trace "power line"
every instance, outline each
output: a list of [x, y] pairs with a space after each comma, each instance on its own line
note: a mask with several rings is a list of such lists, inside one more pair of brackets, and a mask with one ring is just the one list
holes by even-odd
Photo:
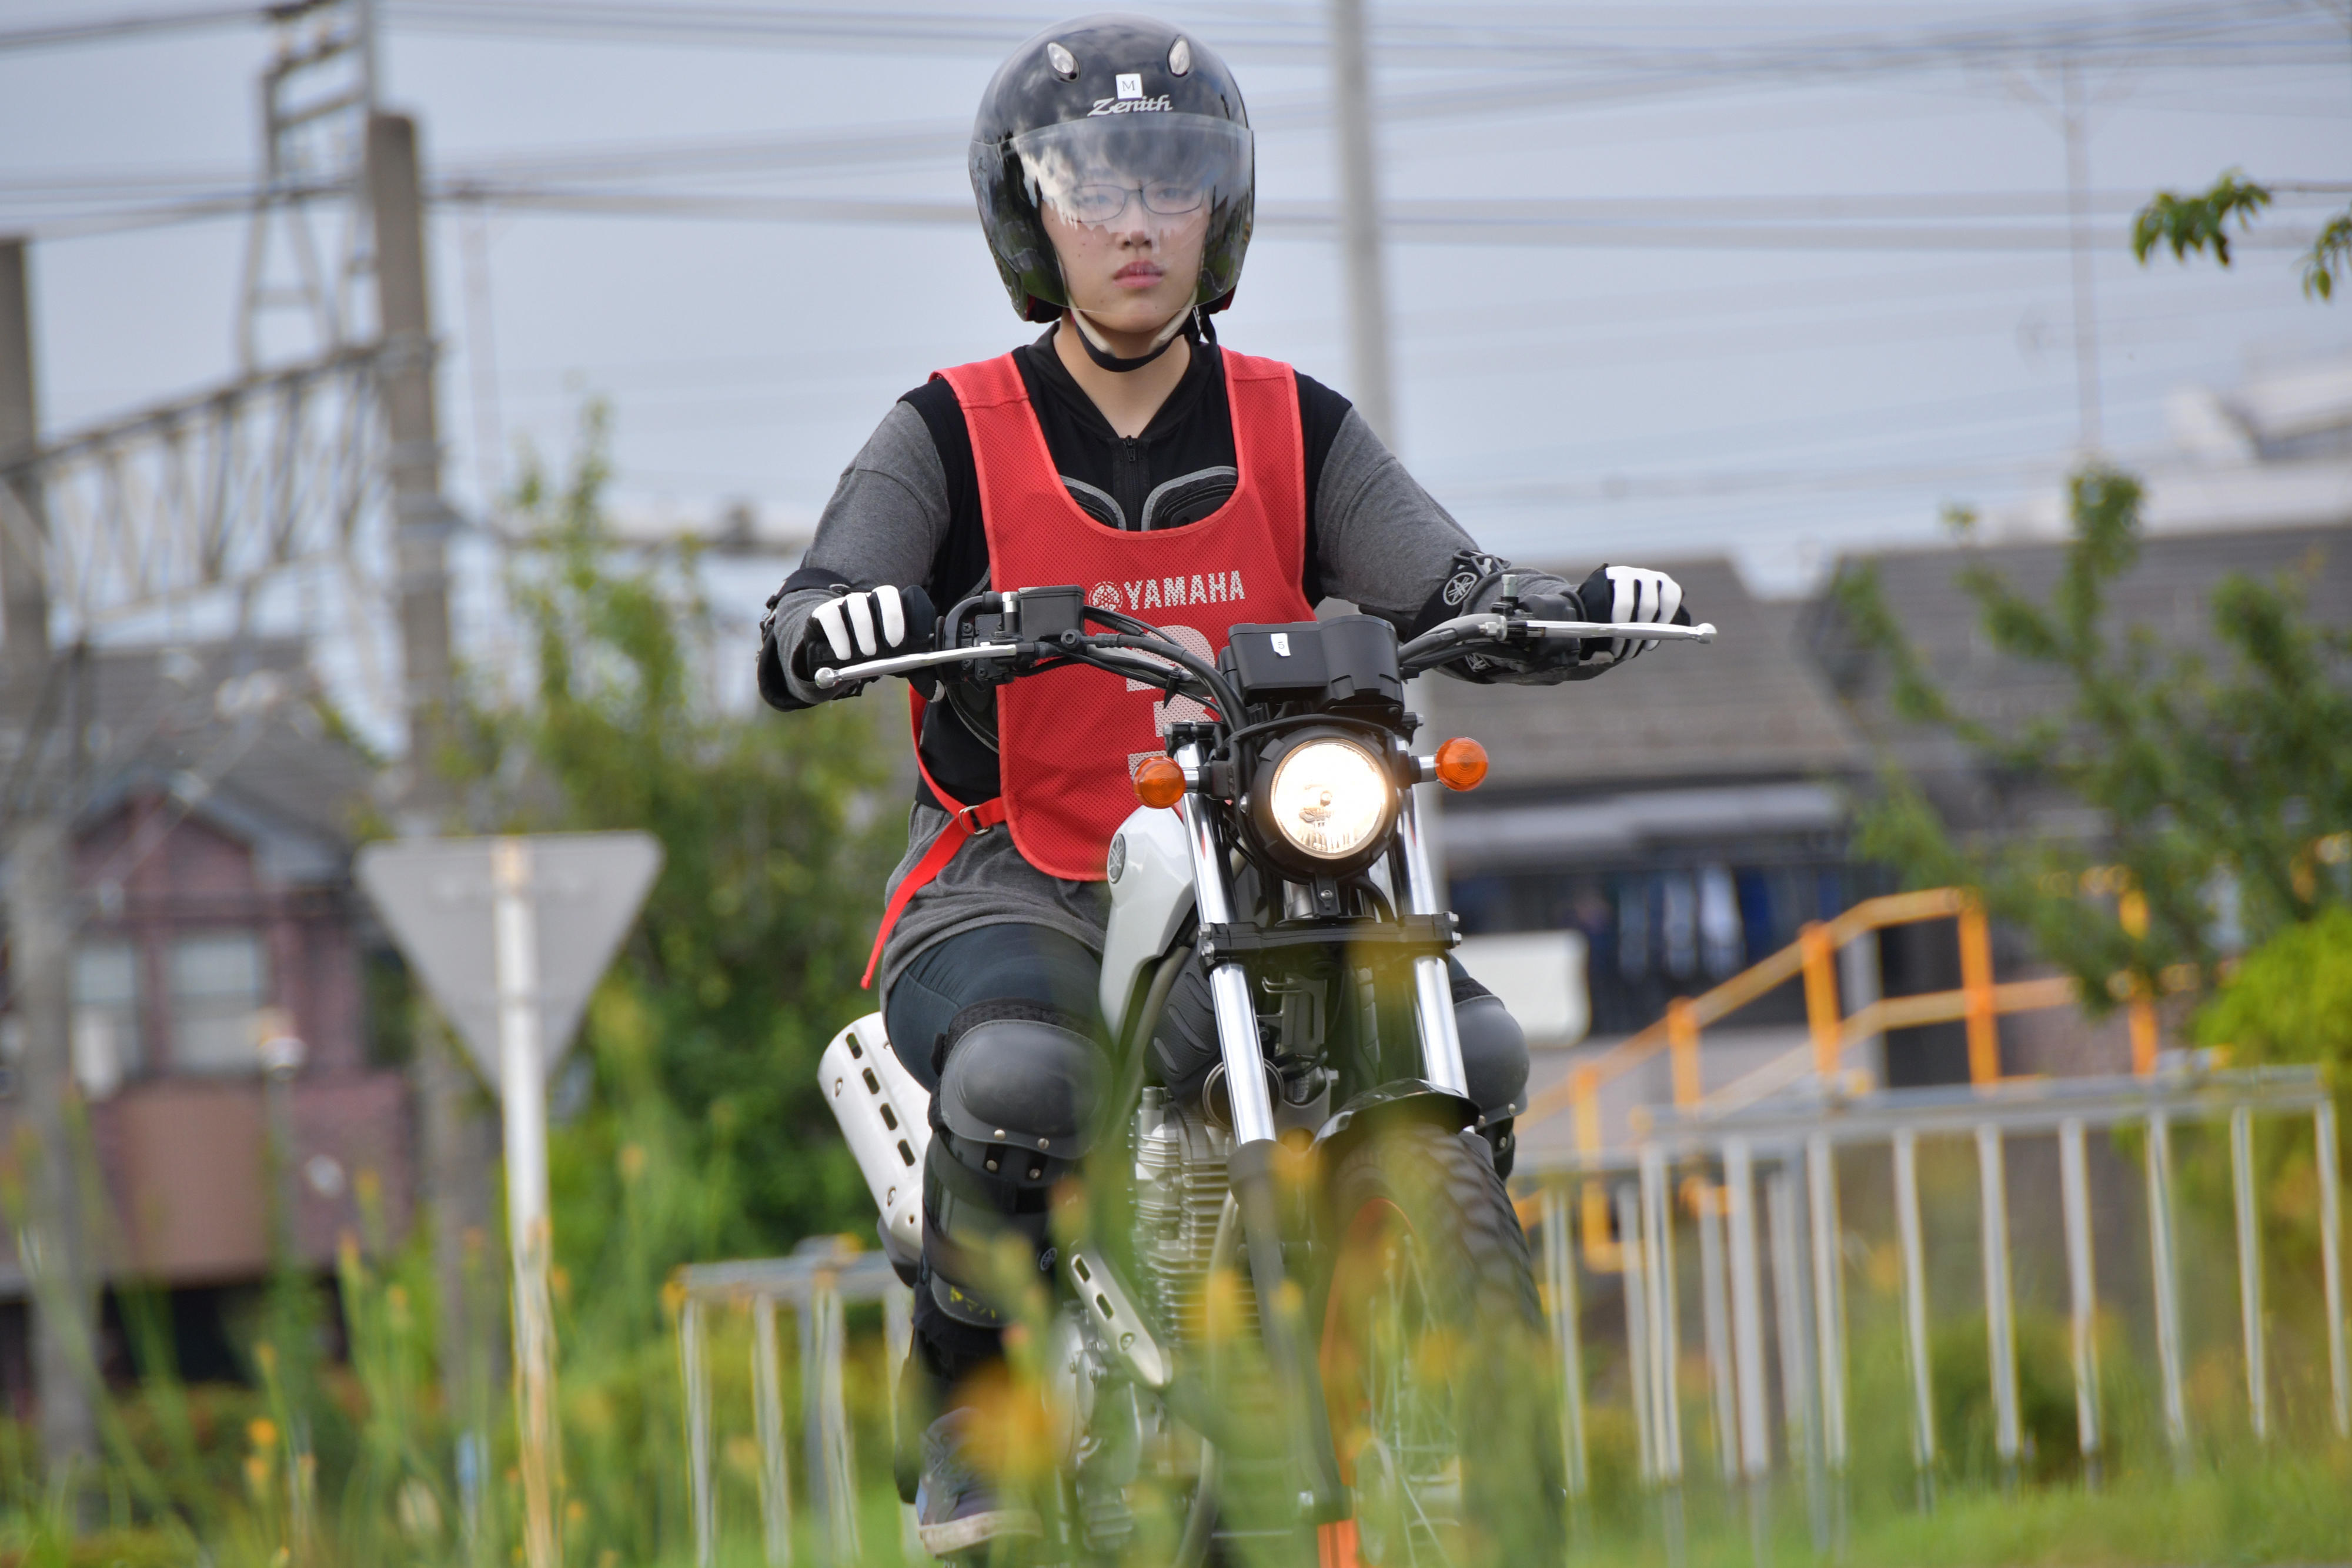
[[[2048, 387], [2011, 389], [1873, 405], [1861, 409], [1819, 411], [1729, 425], [1679, 429], [1646, 440], [1649, 445], [1674, 455], [1769, 445], [1776, 452], [1824, 451], [1913, 435], [1944, 438], [1957, 432], [2018, 423], [2057, 423], [2060, 413], [2020, 406], [2037, 399], [2071, 401], [2071, 388]], [[1528, 468], [1556, 472], [1565, 465], [1623, 461], [1638, 444], [1621, 438], [1601, 438], [1489, 453], [1427, 467], [1423, 481], [1449, 494], [1459, 485], [1523, 481]], [[2192, 373], [2177, 370], [2109, 378], [2106, 390], [2116, 407], [2158, 400], [2178, 389]], [[1475, 470], [1457, 483], [1445, 476], [1463, 468]], [[1522, 466], [1520, 475], [1505, 472], [1514, 463]], [[1831, 423], [1836, 427], [1833, 434], [1816, 434]]]
[[[1382, 232], [1395, 243], [1597, 248], [1968, 252], [2058, 252], [2068, 248], [2069, 235], [2062, 224], [1930, 224], [1789, 215], [1787, 221], [1721, 221], [1707, 200], [1658, 198], [1642, 202], [1390, 200], [1382, 209]], [[781, 223], [835, 223], [885, 226], [966, 226], [972, 221], [969, 204], [960, 201], [695, 193], [569, 187], [496, 186], [483, 183], [439, 189], [436, 198], [520, 211], [589, 216], [639, 216]], [[1329, 202], [1297, 201], [1260, 204], [1258, 231], [1273, 238], [1327, 238], [1338, 232], [1338, 205]], [[2273, 226], [2255, 229], [2236, 241], [2250, 249], [2294, 249], [2308, 243], [2308, 235]], [[1790, 205], [1822, 202], [1823, 198], [1790, 198]]]
[[0, 30], [0, 52], [67, 47], [166, 33], [213, 29], [235, 26], [258, 26], [273, 20], [272, 7], [242, 5], [173, 12], [121, 16]]
[[[1439, 327], [1437, 317], [1406, 317], [1398, 323], [1401, 356], [1423, 383], [1456, 370], [1492, 375], [1496, 338], [1506, 338], [1514, 353], [1540, 351], [1550, 364], [1568, 355], [1585, 371], [1699, 358], [1720, 360], [1873, 344], [1911, 343], [1971, 337], [2006, 342], [2012, 334], [2019, 301], [1971, 302], [1923, 287], [1910, 311], [1885, 310], [1859, 319], [1813, 310], [1808, 319], [1624, 333], [1629, 319], [1620, 310], [1586, 299], [1555, 302], [1552, 329], [1524, 329], [1524, 309], [1443, 313], [1443, 320], [1465, 325]], [[800, 397], [837, 395], [845, 379], [837, 351], [799, 353], [517, 371], [511, 379], [548, 385], [579, 373], [633, 410], [649, 406], [724, 408]], [[2127, 329], [2271, 311], [2272, 303], [2242, 295], [2226, 304], [2209, 300], [2114, 314], [2110, 324]], [[577, 403], [579, 392], [566, 388], [507, 392], [507, 402], [531, 405]], [[1768, 301], [1712, 312], [1716, 319], [1782, 315]], [[849, 373], [855, 382], [879, 383], [900, 372], [880, 367]]]
[[[2107, 7], [2052, 14], [2023, 11], [1955, 18], [1908, 30], [1886, 28], [1882, 15], [1856, 8], [1839, 11], [1832, 26], [1781, 26], [1727, 43], [1685, 41], [1724, 37], [1720, 26], [1694, 26], [1679, 13], [1661, 26], [1651, 11], [1634, 39], [1620, 42], [1609, 23], [1529, 7], [1465, 13], [1452, 7], [1389, 7], [1375, 19], [1372, 46], [1385, 59], [1407, 68], [1472, 65], [1549, 73], [1566, 66], [1642, 73], [1776, 74], [1832, 68], [1910, 68], [1957, 62], [2011, 63], [2053, 55], [2174, 53], [2268, 49], [2286, 60], [2288, 48], [2342, 40], [2298, 0], [2258, 0], [2253, 4], [2189, 0], [2122, 11]], [[786, 5], [651, 5], [609, 0], [392, 0], [386, 20], [409, 30], [684, 45], [995, 54], [1057, 18], [1053, 12], [838, 8]], [[1321, 6], [1261, 5], [1201, 9], [1221, 50], [1268, 62], [1320, 65], [1328, 47]]]

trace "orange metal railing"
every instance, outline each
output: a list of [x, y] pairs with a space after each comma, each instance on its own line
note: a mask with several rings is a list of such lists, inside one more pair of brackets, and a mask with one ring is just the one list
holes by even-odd
[[[1962, 888], [1942, 888], [1867, 899], [1830, 921], [1806, 925], [1796, 942], [1696, 997], [1674, 1000], [1661, 1019], [1574, 1069], [1563, 1082], [1532, 1098], [1518, 1124], [1523, 1128], [1564, 1111], [1572, 1112], [1575, 1148], [1589, 1167], [1604, 1149], [1600, 1098], [1602, 1086], [1666, 1051], [1670, 1056], [1674, 1101], [1677, 1107], [1696, 1107], [1705, 1097], [1700, 1067], [1701, 1031], [1793, 978], [1803, 977], [1812, 1072], [1825, 1082], [1838, 1075], [1844, 1050], [1892, 1030], [1950, 1021], [1966, 1022], [1971, 1082], [1983, 1087], [2000, 1081], [1997, 1019], [2006, 1014], [2071, 1005], [2079, 998], [2074, 979], [2062, 977], [2000, 983], [1995, 979], [1989, 925], [1980, 904]], [[1835, 966], [1837, 949], [1862, 935], [1894, 926], [1947, 918], [1957, 921], [1962, 983], [1958, 989], [1878, 999], [1847, 1016], [1840, 1001]], [[1612, 1239], [1607, 1199], [1599, 1181], [1586, 1181], [1582, 1196], [1587, 1265], [1601, 1272], [1622, 1268], [1622, 1249]], [[2132, 993], [2127, 1002], [2135, 1071], [2145, 1076], [2155, 1071], [2158, 1034], [2153, 999], [2143, 991]], [[2125, 886], [2118, 890], [2118, 917], [2135, 936], [2146, 930], [2146, 902]]]

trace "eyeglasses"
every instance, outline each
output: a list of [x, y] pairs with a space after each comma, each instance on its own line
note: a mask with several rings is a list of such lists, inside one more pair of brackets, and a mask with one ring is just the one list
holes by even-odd
[[1054, 204], [1076, 221], [1092, 225], [1107, 224], [1117, 219], [1126, 211], [1131, 198], [1139, 197], [1147, 212], [1171, 217], [1198, 211], [1205, 197], [1202, 186], [1195, 182], [1160, 181], [1136, 187], [1108, 184], [1088, 184], [1077, 186]]

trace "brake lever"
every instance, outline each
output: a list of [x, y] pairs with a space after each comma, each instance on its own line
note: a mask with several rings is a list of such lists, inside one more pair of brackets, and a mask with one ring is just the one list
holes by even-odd
[[1507, 646], [1517, 641], [1563, 639], [1670, 641], [1712, 643], [1717, 633], [1712, 622], [1688, 626], [1671, 623], [1512, 620], [1490, 611], [1454, 618], [1438, 624], [1399, 649], [1400, 666], [1409, 677], [1477, 651], [1472, 644], [1485, 643]]
[[1590, 622], [1559, 622], [1529, 620], [1511, 623], [1513, 630], [1530, 630], [1546, 638], [1559, 637], [1638, 641], [1676, 641], [1711, 643], [1717, 635], [1716, 626], [1704, 622], [1694, 625], [1646, 622], [1605, 623]]

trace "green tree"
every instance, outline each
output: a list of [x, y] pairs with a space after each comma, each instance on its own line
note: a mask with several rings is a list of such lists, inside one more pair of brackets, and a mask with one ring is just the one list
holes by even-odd
[[[2234, 169], [2223, 173], [2207, 192], [2187, 195], [2161, 190], [2135, 216], [2131, 241], [2136, 258], [2144, 265], [2156, 248], [2168, 247], [2178, 261], [2210, 249], [2223, 268], [2231, 266], [2231, 226], [2232, 219], [2242, 233], [2280, 191], [2311, 191], [2342, 193], [2342, 185], [2259, 184]], [[2332, 299], [2340, 275], [2352, 269], [2352, 207], [2326, 223], [2301, 258], [2304, 292], [2323, 301]]]
[[831, 1034], [875, 1002], [856, 986], [894, 846], [880, 791], [887, 779], [868, 714], [844, 704], [792, 716], [724, 710], [713, 692], [712, 661], [751, 650], [717, 647], [717, 620], [699, 586], [692, 545], [627, 549], [614, 538], [602, 507], [607, 478], [603, 413], [591, 410], [572, 468], [559, 484], [533, 469], [517, 496], [526, 538], [510, 573], [509, 594], [529, 643], [528, 676], [477, 670], [458, 753], [443, 760], [465, 788], [478, 830], [648, 830], [662, 841], [667, 862], [636, 929], [586, 1030], [597, 1071], [595, 1107], [621, 1111], [656, 1095], [680, 1118], [667, 1158], [698, 1173], [706, 1209], [692, 1229], [698, 1246], [773, 1249], [860, 1217], [864, 1190], [814, 1083], [815, 1060]]
[[[2052, 595], [2039, 601], [1980, 564], [1957, 573], [1992, 648], [2009, 659], [2063, 675], [2070, 696], [2061, 708], [2003, 727], [1958, 707], [1901, 631], [1868, 565], [1844, 571], [1832, 592], [1852, 632], [1885, 661], [1896, 716], [1952, 737], [2010, 793], [2055, 792], [2095, 810], [2102, 830], [2089, 836], [1998, 832], [1958, 835], [1918, 784], [1895, 770], [1863, 821], [1862, 848], [1920, 885], [1958, 883], [1980, 887], [1993, 914], [2030, 933], [2042, 953], [2074, 974], [2094, 1008], [2112, 1000], [2111, 976], [2147, 993], [2210, 984], [2226, 956], [2216, 926], [2231, 924], [2254, 941], [2309, 921], [2347, 899], [2344, 881], [2325, 860], [2352, 825], [2352, 633], [2315, 622], [2292, 576], [2267, 582], [2239, 573], [2221, 578], [2209, 596], [2210, 639], [2202, 649], [2160, 640], [2147, 628], [2112, 626], [2112, 588], [2138, 558], [2141, 487], [2126, 475], [2095, 466], [2070, 480], [2071, 542]], [[2135, 934], [2109, 913], [2117, 892], [2136, 892], [2146, 903], [2145, 928]]]
[[2317, 1061], [2332, 1065], [2339, 1091], [2352, 1087], [2352, 905], [2339, 905], [2281, 932], [2246, 957], [2201, 1011], [2195, 1027], [2206, 1043], [2229, 1046], [2235, 1061]]

